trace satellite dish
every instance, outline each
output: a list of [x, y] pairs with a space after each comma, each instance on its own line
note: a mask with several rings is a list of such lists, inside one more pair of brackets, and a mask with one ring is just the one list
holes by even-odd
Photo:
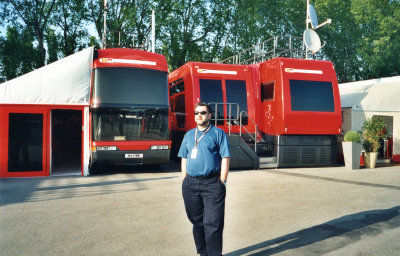
[[318, 26], [318, 20], [316, 11], [314, 7], [312, 7], [314, 6], [310, 4], [308, 5], [309, 11], [309, 15], [308, 19], [311, 21], [311, 25], [313, 29], [316, 29]]
[[321, 43], [320, 39], [318, 35], [315, 31], [311, 29], [307, 29], [306, 31], [305, 29], [303, 36], [303, 40], [308, 50], [310, 50], [313, 54], [317, 52], [321, 49]]

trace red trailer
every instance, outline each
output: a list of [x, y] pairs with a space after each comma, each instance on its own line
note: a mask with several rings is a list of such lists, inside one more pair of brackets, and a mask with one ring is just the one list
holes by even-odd
[[60, 174], [73, 171], [79, 174], [88, 175], [89, 171], [109, 164], [124, 165], [136, 165], [169, 162], [170, 140], [167, 64], [164, 56], [140, 50], [128, 49], [109, 49], [97, 50], [89, 48], [20, 77], [0, 85], [0, 177], [44, 176]]
[[229, 134], [240, 134], [240, 128], [255, 132], [256, 107], [254, 99], [254, 87], [253, 74], [250, 68], [245, 65], [239, 65], [208, 63], [191, 62], [186, 64], [169, 74], [169, 91], [171, 107], [171, 135], [173, 142], [173, 156], [176, 156], [177, 150], [186, 131], [196, 126], [193, 116], [194, 106], [197, 102], [209, 102], [213, 110], [213, 116], [212, 121], [214, 125], [225, 130]]
[[262, 63], [249, 65], [216, 64], [208, 63], [188, 63], [169, 74], [170, 101], [171, 105], [172, 135], [174, 155], [185, 132], [196, 126], [192, 116], [194, 103], [201, 101], [210, 103], [213, 108], [214, 123], [228, 133], [229, 142], [232, 155], [231, 166], [238, 168], [252, 167], [258, 168], [314, 166], [334, 165], [336, 160], [336, 135], [340, 133], [341, 125], [341, 112], [340, 99], [335, 71], [332, 63], [324, 61], [284, 58], [275, 58]]
[[267, 155], [275, 157], [279, 167], [320, 166], [336, 164], [336, 135], [340, 134], [342, 122], [340, 97], [336, 75], [333, 63], [326, 61], [284, 58], [275, 58], [265, 62], [251, 66], [257, 71], [259, 79], [256, 90], [258, 93], [256, 99], [260, 109], [260, 115], [258, 119], [259, 128], [263, 134], [265, 146], [264, 150]]

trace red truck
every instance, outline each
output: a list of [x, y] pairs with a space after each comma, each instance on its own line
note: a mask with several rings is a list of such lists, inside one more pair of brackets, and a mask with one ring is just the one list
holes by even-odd
[[229, 135], [230, 147], [232, 155], [231, 162], [231, 167], [242, 168], [252, 167], [258, 168], [315, 166], [333, 165], [336, 161], [336, 135], [340, 133], [341, 127], [341, 110], [337, 79], [333, 64], [327, 61], [322, 61], [286, 58], [275, 58], [258, 64], [244, 65], [205, 63], [188, 63], [169, 74], [169, 88], [170, 92], [173, 150], [172, 154], [175, 154], [186, 131], [196, 126], [192, 116], [194, 104], [201, 101], [210, 103], [213, 109], [213, 124], [225, 130]]

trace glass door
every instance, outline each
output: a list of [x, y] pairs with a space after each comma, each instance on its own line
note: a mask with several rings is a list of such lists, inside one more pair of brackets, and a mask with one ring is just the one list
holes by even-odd
[[31, 113], [23, 112], [16, 112], [10, 111], [8, 114], [8, 151], [7, 172], [7, 176], [48, 176], [48, 169], [46, 164], [47, 132], [47, 117], [45, 111], [32, 111]]

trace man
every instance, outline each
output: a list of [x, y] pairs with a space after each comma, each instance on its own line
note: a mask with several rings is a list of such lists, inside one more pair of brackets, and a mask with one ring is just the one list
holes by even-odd
[[202, 256], [218, 256], [222, 255], [222, 241], [224, 222], [224, 212], [225, 206], [226, 186], [229, 168], [230, 155], [228, 141], [227, 137], [224, 131], [211, 125], [210, 121], [212, 111], [210, 106], [205, 103], [197, 103], [195, 106], [195, 120], [197, 127], [187, 132], [183, 140], [177, 157], [182, 157], [181, 165], [183, 180], [182, 187], [182, 191], [186, 212], [189, 219], [193, 226], [193, 234], [197, 251]]

